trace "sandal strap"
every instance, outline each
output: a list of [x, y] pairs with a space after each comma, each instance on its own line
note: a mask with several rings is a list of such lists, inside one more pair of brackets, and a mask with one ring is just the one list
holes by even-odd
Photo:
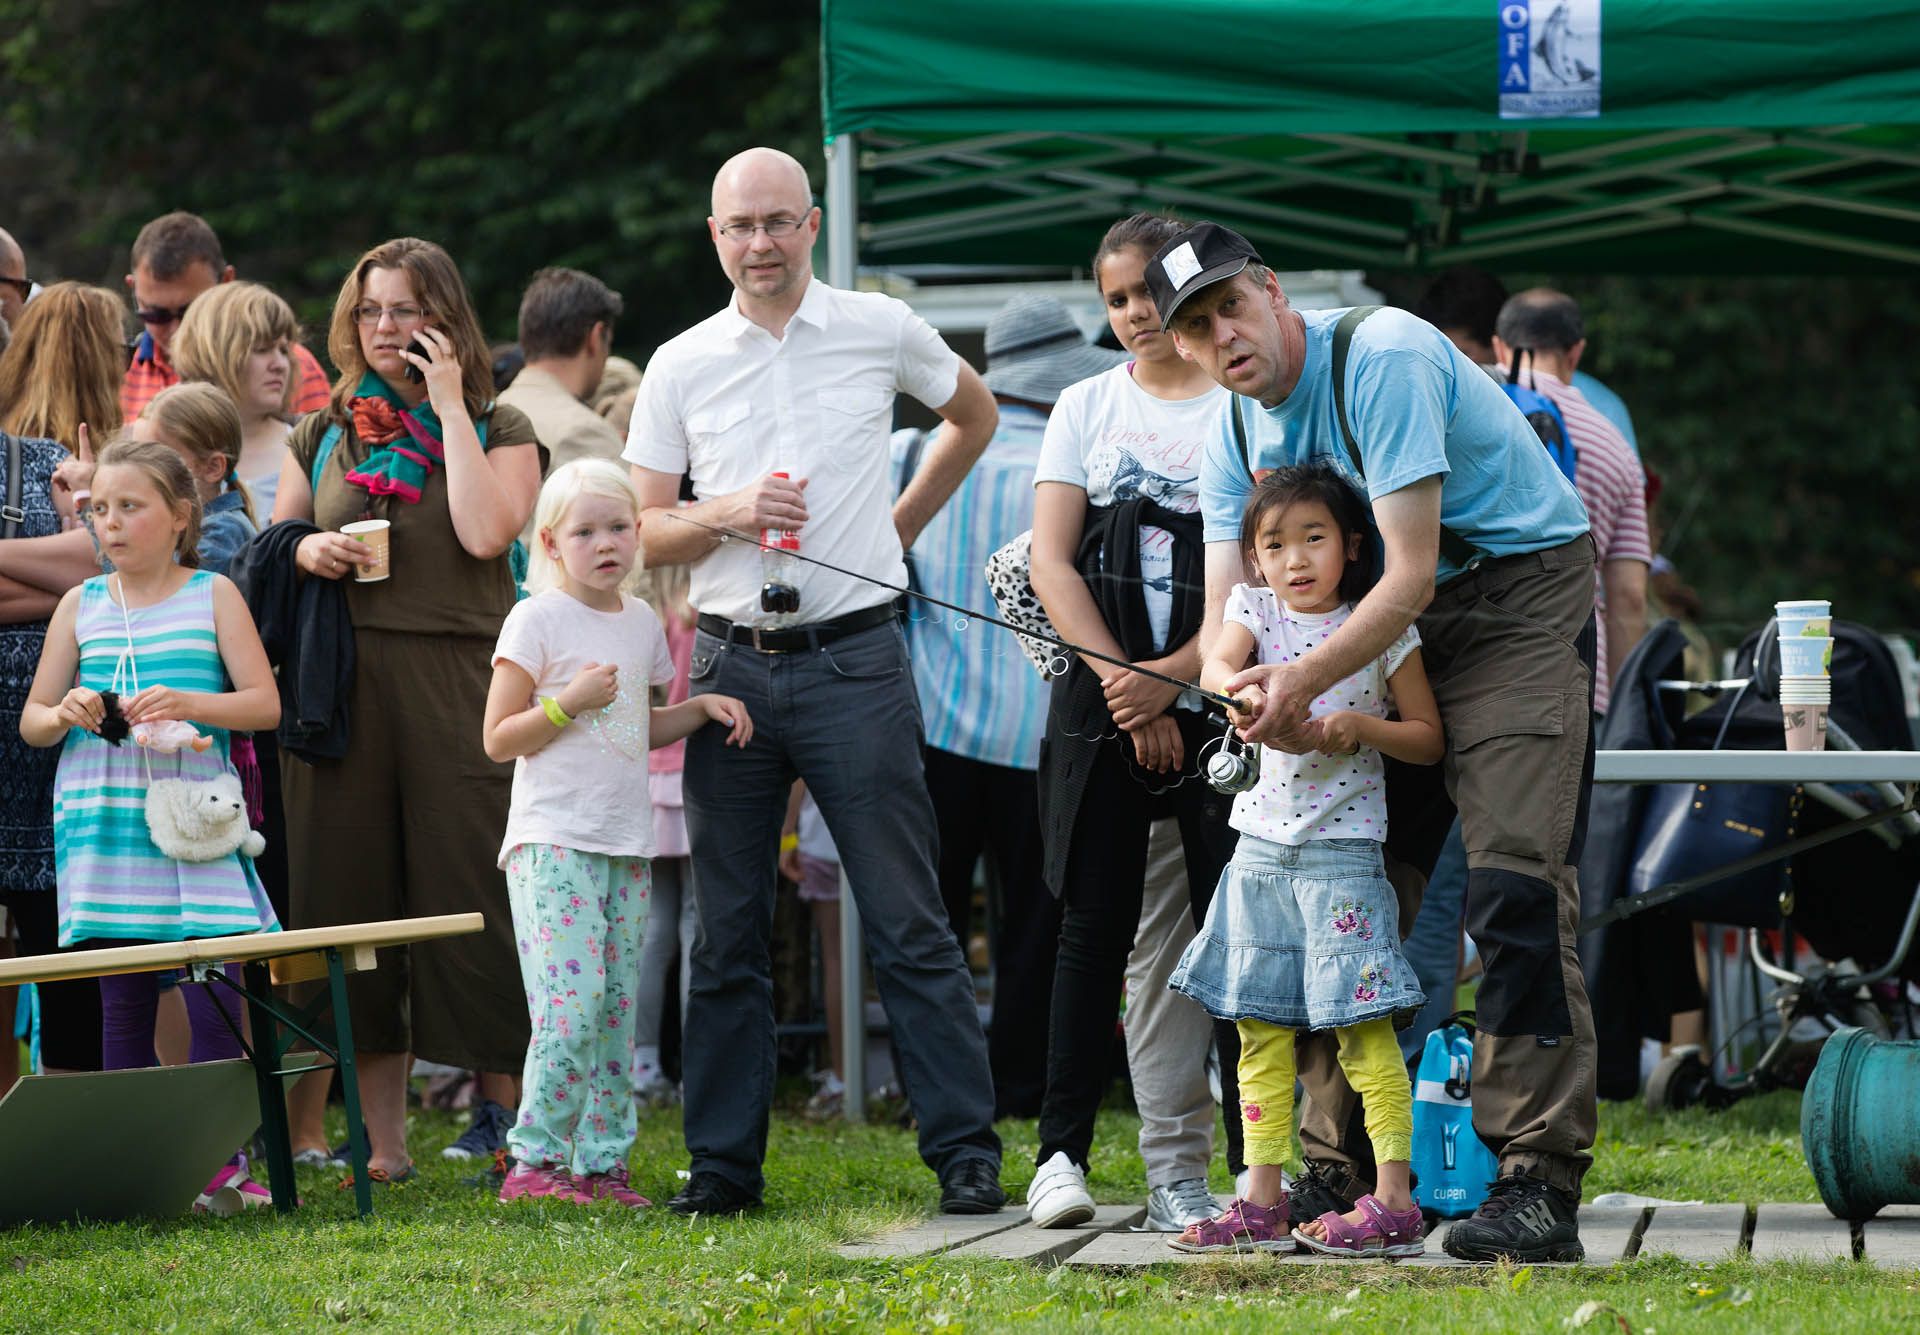
[[1356, 1208], [1365, 1214], [1374, 1231], [1384, 1238], [1397, 1241], [1405, 1235], [1406, 1231], [1401, 1225], [1404, 1218], [1391, 1211], [1372, 1194], [1365, 1194], [1355, 1201]]

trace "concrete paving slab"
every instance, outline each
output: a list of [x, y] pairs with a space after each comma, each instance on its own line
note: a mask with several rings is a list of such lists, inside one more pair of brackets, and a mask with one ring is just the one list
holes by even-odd
[[994, 1234], [1013, 1229], [1028, 1222], [1024, 1209], [1009, 1206], [992, 1215], [942, 1216], [865, 1241], [845, 1245], [837, 1249], [839, 1254], [850, 1259], [867, 1259], [922, 1256], [940, 1253]]
[[[985, 1258], [1026, 1261], [1044, 1265], [1057, 1264], [1081, 1249], [1094, 1239], [1115, 1231], [1125, 1231], [1145, 1218], [1145, 1208], [1138, 1205], [1105, 1205], [1097, 1207], [1094, 1219], [1085, 1225], [1067, 1229], [1042, 1229], [1028, 1222], [1012, 1229], [990, 1234], [952, 1249], [949, 1254], [961, 1258]], [[1160, 1233], [1136, 1235], [1159, 1238], [1162, 1242], [1172, 1235]]]
[[1656, 1206], [1638, 1251], [1637, 1257], [1672, 1256], [1691, 1262], [1719, 1262], [1738, 1252], [1744, 1231], [1747, 1211], [1744, 1205]]
[[1835, 1218], [1822, 1204], [1760, 1204], [1756, 1210], [1751, 1246], [1752, 1257], [1757, 1262], [1797, 1259], [1820, 1261], [1853, 1259], [1852, 1228], [1848, 1221]]

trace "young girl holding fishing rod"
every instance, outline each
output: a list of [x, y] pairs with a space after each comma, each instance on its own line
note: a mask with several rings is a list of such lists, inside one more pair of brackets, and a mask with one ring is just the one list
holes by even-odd
[[[1263, 747], [1259, 780], [1233, 802], [1232, 823], [1241, 836], [1200, 935], [1187, 950], [1170, 984], [1240, 1030], [1239, 1089], [1250, 1180], [1241, 1197], [1216, 1219], [1190, 1227], [1169, 1245], [1186, 1252], [1309, 1251], [1349, 1257], [1402, 1257], [1424, 1252], [1421, 1215], [1410, 1199], [1411, 1090], [1394, 1033], [1393, 1016], [1425, 1002], [1400, 948], [1396, 897], [1385, 877], [1381, 848], [1387, 832], [1383, 753], [1417, 765], [1437, 762], [1444, 748], [1438, 709], [1421, 661], [1418, 633], [1409, 627], [1379, 659], [1329, 689], [1311, 708], [1308, 725], [1317, 749], [1298, 756]], [[1234, 586], [1201, 677], [1214, 690], [1250, 664], [1286, 662], [1312, 652], [1338, 629], [1365, 591], [1366, 513], [1360, 497], [1330, 469], [1318, 467], [1278, 469], [1256, 485], [1245, 514], [1240, 541], [1262, 582]], [[1341, 1066], [1361, 1100], [1378, 1167], [1377, 1187], [1345, 1215], [1330, 1210], [1293, 1228], [1281, 1171], [1292, 1155], [1296, 1031], [1334, 1028]], [[1258, 715], [1259, 691], [1242, 691], [1243, 719]]]

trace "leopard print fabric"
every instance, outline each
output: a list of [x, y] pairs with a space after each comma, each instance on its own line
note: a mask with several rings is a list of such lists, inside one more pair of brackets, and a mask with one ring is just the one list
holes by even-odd
[[[1031, 584], [1031, 535], [1030, 531], [1021, 534], [993, 553], [984, 566], [987, 584], [1002, 618], [1011, 624], [1059, 638]], [[1026, 635], [1017, 635], [1021, 648], [1043, 677], [1052, 676], [1062, 652], [1053, 645]]]

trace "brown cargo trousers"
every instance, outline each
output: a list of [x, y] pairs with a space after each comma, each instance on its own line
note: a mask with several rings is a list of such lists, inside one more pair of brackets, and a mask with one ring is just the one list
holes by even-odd
[[[1445, 782], [1460, 815], [1469, 866], [1466, 919], [1485, 967], [1478, 996], [1473, 1098], [1475, 1130], [1509, 1172], [1522, 1171], [1578, 1194], [1597, 1129], [1594, 1031], [1577, 952], [1578, 890], [1576, 878], [1592, 777], [1591, 695], [1596, 646], [1593, 542], [1586, 536], [1547, 551], [1488, 560], [1443, 586], [1418, 621], [1423, 657], [1446, 731]], [[1351, 1165], [1363, 1182], [1373, 1175], [1356, 1095], [1340, 1071], [1331, 1032], [1301, 1036], [1297, 1068], [1307, 1091], [1299, 1133], [1305, 1158]], [[1418, 900], [1395, 878], [1403, 898], [1402, 927], [1409, 926]]]

